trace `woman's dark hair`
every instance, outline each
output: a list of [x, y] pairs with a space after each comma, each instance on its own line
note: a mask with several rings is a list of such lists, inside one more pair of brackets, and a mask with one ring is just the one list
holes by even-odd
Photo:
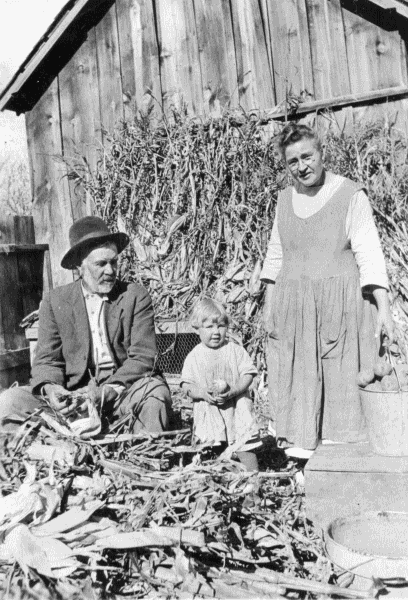
[[320, 140], [317, 134], [313, 129], [306, 125], [301, 124], [289, 123], [282, 130], [276, 139], [277, 148], [282, 158], [284, 160], [287, 147], [304, 139], [312, 140], [315, 144], [317, 149], [320, 151], [322, 150]]

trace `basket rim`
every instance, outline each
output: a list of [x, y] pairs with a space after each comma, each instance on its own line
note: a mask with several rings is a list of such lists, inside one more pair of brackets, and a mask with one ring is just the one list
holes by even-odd
[[373, 394], [395, 394], [408, 393], [408, 387], [407, 389], [395, 390], [370, 390], [366, 388], [359, 386], [358, 386], [360, 391], [361, 391]]
[[385, 559], [395, 561], [401, 561], [408, 562], [408, 554], [395, 557], [390, 557], [386, 555], [376, 554], [369, 553], [361, 550], [357, 550], [343, 543], [337, 541], [333, 536], [333, 527], [337, 525], [341, 525], [341, 522], [348, 521], [350, 522], [355, 521], [360, 517], [371, 518], [379, 517], [387, 515], [394, 517], [403, 515], [408, 518], [408, 512], [400, 511], [382, 511], [379, 510], [375, 511], [367, 511], [350, 515], [339, 517], [330, 522], [325, 528], [324, 533], [325, 546], [328, 542], [340, 548], [346, 548], [351, 553], [358, 556], [364, 556], [373, 559]]

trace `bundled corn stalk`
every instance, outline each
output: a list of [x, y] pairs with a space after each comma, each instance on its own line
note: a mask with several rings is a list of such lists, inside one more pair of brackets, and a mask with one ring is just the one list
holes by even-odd
[[407, 159], [408, 149], [405, 134], [386, 125], [377, 123], [363, 125], [357, 128], [352, 136], [337, 136], [332, 134], [328, 136], [325, 151], [326, 165], [335, 172], [365, 184], [370, 198], [386, 259], [388, 275], [390, 279], [394, 321], [396, 325], [397, 340], [400, 356], [408, 364], [408, 233], [407, 229], [408, 205], [408, 196]]
[[[263, 292], [259, 276], [272, 226], [277, 193], [287, 183], [284, 167], [275, 155], [268, 131], [256, 117], [243, 114], [228, 113], [222, 118], [202, 121], [175, 112], [172, 119], [153, 126], [148, 114], [126, 123], [110, 137], [108, 146], [101, 150], [97, 169], [91, 172], [85, 159], [69, 165], [69, 175], [94, 202], [95, 210], [109, 222], [112, 228], [127, 232], [133, 241], [123, 257], [122, 272], [124, 278], [141, 282], [147, 286], [153, 298], [157, 319], [185, 320], [196, 298], [203, 294], [210, 295], [227, 304], [236, 329], [260, 370], [265, 366], [263, 347], [264, 333], [261, 318]], [[362, 182], [367, 186], [387, 258], [400, 345], [406, 354], [408, 303], [407, 167], [407, 144], [402, 134], [380, 125], [366, 125], [349, 136], [328, 133], [325, 142], [325, 159], [329, 169]]]
[[234, 323], [261, 369], [263, 365], [262, 339], [263, 333], [258, 317], [261, 295], [260, 268], [271, 227], [282, 170], [268, 142], [268, 135], [256, 120], [240, 115], [239, 121], [232, 116], [204, 122], [174, 113], [174, 118], [154, 128], [148, 116], [137, 118], [133, 123], [127, 123], [111, 138], [109, 147], [103, 150], [96, 172], [89, 172], [85, 162], [72, 165], [69, 175], [92, 199], [98, 214], [107, 219], [112, 227], [128, 233], [131, 239], [130, 249], [123, 255], [122, 274], [126, 279], [141, 282], [148, 287], [153, 299], [157, 321], [164, 319], [185, 320], [195, 300], [202, 294], [209, 294], [228, 304]]
[[99, 598], [103, 597], [160, 598], [217, 598], [280, 597], [290, 591], [292, 599], [334, 594], [346, 598], [370, 596], [344, 588], [350, 581], [350, 575], [336, 573], [324, 554], [321, 536], [305, 518], [301, 477], [297, 464], [282, 457], [278, 450], [269, 449], [267, 466], [272, 469], [256, 475], [247, 472], [226, 454], [205, 460], [206, 448], [192, 444], [190, 429], [157, 434], [108, 433], [84, 440], [59, 433], [38, 415], [23, 424], [16, 435], [1, 434], [0, 491], [0, 595], [12, 598]]

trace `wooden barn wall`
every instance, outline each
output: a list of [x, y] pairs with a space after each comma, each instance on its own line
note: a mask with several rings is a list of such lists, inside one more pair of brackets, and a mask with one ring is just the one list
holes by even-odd
[[[26, 117], [34, 199], [34, 212], [37, 242], [50, 244], [54, 281], [58, 285], [71, 280], [71, 274], [59, 268], [60, 259], [68, 245], [68, 229], [73, 220], [92, 211], [92, 202], [64, 176], [64, 166], [54, 157], [61, 154], [72, 158], [78, 151], [94, 166], [96, 151], [104, 142], [106, 131], [111, 131], [120, 120], [131, 117], [137, 109], [179, 107], [185, 102], [191, 114], [220, 114], [225, 106], [267, 110], [293, 96], [304, 94], [307, 100], [329, 99], [351, 94], [407, 85], [407, 67], [406, 44], [396, 26], [382, 28], [381, 13], [359, 14], [353, 8], [356, 3], [345, 0], [117, 0], [97, 25], [89, 31], [86, 41], [61, 71], [42, 98]], [[343, 108], [335, 112], [335, 123], [342, 128], [364, 118], [370, 119], [386, 115], [403, 123], [408, 113], [408, 100], [401, 100], [384, 104]]]

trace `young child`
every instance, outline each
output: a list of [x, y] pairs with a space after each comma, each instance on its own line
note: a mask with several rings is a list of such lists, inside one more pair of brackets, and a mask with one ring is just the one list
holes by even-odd
[[181, 377], [182, 388], [194, 403], [193, 411], [195, 435], [203, 443], [212, 443], [215, 447], [225, 442], [229, 445], [242, 440], [243, 444], [237, 451], [238, 457], [247, 470], [258, 471], [257, 455], [251, 450], [261, 445], [258, 436], [258, 429], [253, 414], [252, 402], [248, 390], [257, 372], [255, 366], [244, 348], [228, 340], [227, 333], [229, 318], [224, 308], [211, 299], [204, 299], [195, 306], [191, 319], [191, 324], [197, 331], [201, 341], [188, 355], [185, 360]]

